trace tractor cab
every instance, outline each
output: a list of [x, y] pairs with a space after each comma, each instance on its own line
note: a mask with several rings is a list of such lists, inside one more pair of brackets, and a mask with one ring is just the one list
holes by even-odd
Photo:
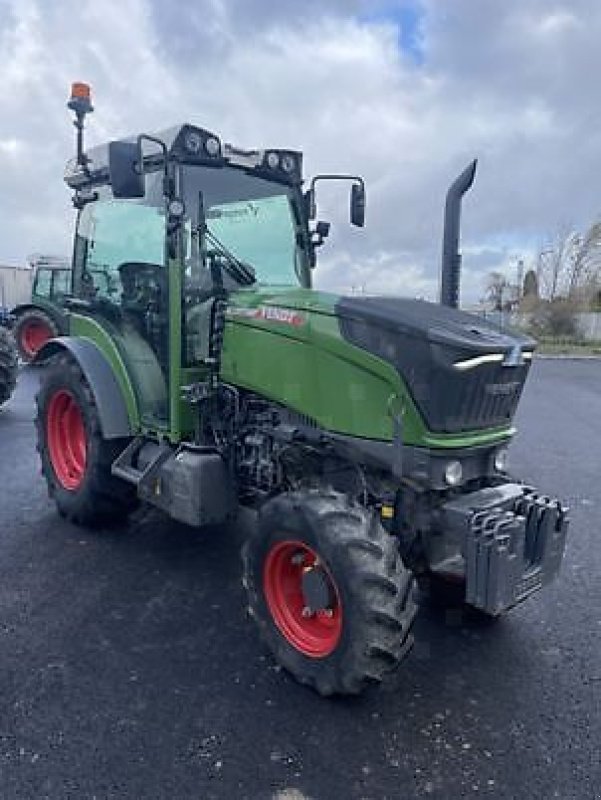
[[[325, 222], [310, 223], [316, 212], [315, 185], [318, 179], [352, 180], [351, 222], [362, 226], [365, 201], [363, 182], [359, 177], [331, 175], [314, 177], [309, 190], [302, 192], [302, 153], [287, 149], [245, 150], [223, 142], [213, 133], [186, 122], [152, 135], [143, 134], [83, 151], [79, 142], [77, 157], [66, 165], [65, 180], [74, 191], [73, 202], [78, 210], [73, 261], [72, 329], [76, 334], [94, 338], [110, 336], [131, 371], [132, 389], [146, 427], [170, 431], [176, 439], [187, 425], [175, 388], [197, 382], [216, 368], [214, 351], [220, 331], [219, 302], [232, 293], [260, 287], [293, 287], [310, 289], [317, 248], [322, 244], [330, 227]], [[87, 107], [90, 101], [76, 97], [71, 108]]]
[[[245, 153], [224, 145], [216, 137], [190, 125], [180, 125], [151, 137], [140, 137], [140, 142], [118, 142], [89, 151], [85, 172], [70, 167], [65, 179], [76, 191], [76, 203], [80, 204], [74, 254], [74, 296], [80, 300], [80, 311], [86, 303], [115, 323], [136, 331], [152, 350], [162, 369], [168, 371], [170, 318], [175, 337], [181, 334], [182, 366], [198, 365], [208, 354], [209, 327], [202, 329], [211, 318], [206, 307], [220, 293], [256, 284], [310, 286], [309, 256], [311, 244], [300, 186], [301, 155], [277, 150]], [[164, 145], [157, 154], [157, 141]]]
[[276, 150], [246, 153], [224, 145], [214, 136], [192, 125], [180, 125], [155, 135], [95, 148], [87, 152], [85, 168], [69, 165], [65, 180], [75, 191], [74, 200], [79, 209], [74, 249], [72, 310], [76, 313], [75, 326], [97, 328], [97, 335], [109, 334], [130, 366], [134, 391], [139, 400], [146, 426], [166, 429], [179, 418], [179, 407], [169, 401], [169, 386], [180, 372], [186, 372], [185, 383], [196, 381], [211, 365], [211, 338], [215, 327], [216, 301], [226, 293], [257, 284], [310, 286], [310, 237], [300, 189], [301, 154]]
[[30, 257], [30, 262], [34, 271], [34, 277], [32, 287], [32, 298], [33, 302], [44, 300], [59, 303], [63, 301], [65, 297], [69, 295], [71, 290], [71, 268], [67, 259], [49, 256]]
[[16, 306], [10, 311], [14, 321], [14, 334], [20, 357], [26, 363], [32, 361], [43, 346], [51, 339], [67, 331], [65, 308], [66, 299], [71, 295], [71, 266], [68, 259], [64, 257], [38, 254], [29, 256], [28, 261], [33, 278], [30, 298]]

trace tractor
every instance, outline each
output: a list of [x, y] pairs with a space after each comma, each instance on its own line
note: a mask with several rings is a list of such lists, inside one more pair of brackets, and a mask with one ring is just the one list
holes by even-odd
[[14, 307], [11, 312], [11, 316], [14, 321], [13, 329], [21, 360], [29, 364], [35, 357], [38, 351], [48, 340], [67, 333], [68, 329], [64, 300], [71, 292], [71, 268], [67, 259], [48, 256], [30, 257], [33, 278], [31, 296], [29, 300]]
[[16, 386], [17, 378], [17, 352], [11, 332], [6, 326], [0, 324], [0, 407], [10, 398]]
[[37, 397], [37, 439], [43, 474], [61, 516], [88, 527], [128, 516], [140, 502], [152, 504], [174, 519], [195, 527], [231, 525], [242, 507], [253, 509], [253, 520], [242, 549], [242, 576], [250, 614], [277, 661], [302, 683], [324, 695], [357, 693], [396, 670], [412, 644], [411, 626], [417, 611], [416, 578], [459, 584], [465, 603], [493, 619], [547, 585], [560, 569], [568, 525], [567, 509], [558, 501], [512, 478], [507, 471], [507, 448], [515, 432], [512, 422], [536, 346], [527, 336], [505, 332], [456, 308], [460, 262], [458, 247], [460, 198], [472, 182], [475, 163], [453, 184], [447, 198], [442, 304], [396, 297], [330, 294], [311, 288], [317, 253], [330, 228], [316, 217], [318, 183], [328, 180], [350, 181], [350, 222], [364, 225], [366, 197], [363, 179], [353, 175], [317, 175], [304, 187], [301, 153], [287, 148], [247, 149], [227, 144], [213, 132], [193, 124], [181, 124], [157, 134], [143, 134], [86, 150], [83, 145], [84, 118], [92, 110], [88, 85], [74, 84], [68, 106], [76, 112], [77, 150], [65, 173], [77, 213], [67, 334], [47, 342], [36, 357], [46, 363]]

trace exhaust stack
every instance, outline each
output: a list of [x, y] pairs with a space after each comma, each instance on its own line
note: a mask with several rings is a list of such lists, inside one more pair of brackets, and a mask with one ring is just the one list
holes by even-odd
[[449, 188], [446, 196], [441, 276], [440, 304], [456, 308], [459, 304], [460, 275], [461, 267], [461, 255], [459, 251], [459, 239], [462, 196], [472, 187], [476, 171], [477, 159], [474, 159], [468, 166], [455, 180]]

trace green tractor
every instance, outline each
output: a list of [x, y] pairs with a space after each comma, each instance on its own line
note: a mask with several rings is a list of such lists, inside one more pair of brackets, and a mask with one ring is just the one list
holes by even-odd
[[47, 256], [37, 256], [30, 259], [34, 275], [32, 285], [31, 297], [28, 302], [17, 305], [10, 311], [14, 322], [13, 330], [21, 360], [28, 364], [34, 360], [37, 353], [48, 340], [68, 332], [68, 327], [64, 302], [71, 290], [71, 268], [66, 259]]
[[247, 150], [224, 143], [214, 133], [189, 124], [83, 151], [83, 120], [91, 109], [88, 86], [76, 83], [69, 105], [76, 113], [77, 155], [65, 173], [77, 211], [68, 335], [48, 342], [37, 356], [46, 363], [37, 400], [37, 433], [43, 473], [61, 515], [85, 526], [126, 516], [141, 500], [194, 527], [232, 522], [241, 506], [256, 508], [258, 518], [243, 547], [243, 577], [250, 613], [276, 659], [300, 681], [324, 695], [355, 693], [394, 670], [410, 648], [417, 577], [460, 584], [466, 604], [495, 617], [540, 589], [558, 573], [567, 531], [567, 511], [560, 503], [512, 479], [506, 472], [507, 447], [514, 433], [512, 421], [531, 361], [534, 341], [502, 331], [454, 308], [459, 269], [457, 242], [460, 198], [473, 177], [474, 164], [453, 186], [448, 196], [444, 291], [448, 305], [392, 297], [340, 296], [312, 290], [312, 271], [329, 226], [315, 220], [317, 182], [332, 179], [351, 180], [350, 222], [363, 226], [366, 195], [361, 177], [318, 175], [303, 192], [301, 154], [287, 149]]

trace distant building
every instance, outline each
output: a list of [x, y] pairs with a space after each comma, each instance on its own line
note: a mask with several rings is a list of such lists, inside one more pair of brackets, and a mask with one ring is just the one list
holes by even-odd
[[0, 265], [0, 307], [10, 309], [19, 303], [26, 302], [30, 297], [31, 293], [32, 281], [34, 272], [29, 264], [26, 266], [16, 266]]

